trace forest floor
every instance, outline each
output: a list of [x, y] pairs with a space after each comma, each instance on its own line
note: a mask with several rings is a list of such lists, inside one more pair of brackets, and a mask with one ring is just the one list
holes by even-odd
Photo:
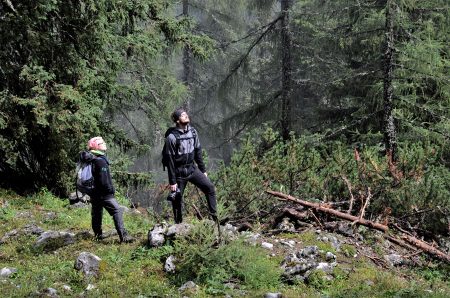
[[[128, 230], [138, 240], [133, 243], [120, 244], [115, 234], [102, 241], [93, 241], [90, 231], [90, 207], [73, 208], [68, 201], [56, 198], [46, 191], [30, 197], [22, 197], [7, 191], [0, 191], [0, 198], [0, 284], [2, 297], [184, 297], [416, 297], [450, 297], [450, 276], [448, 264], [430, 258], [421, 251], [407, 249], [387, 240], [381, 232], [362, 227], [348, 229], [348, 225], [338, 221], [326, 227], [317, 223], [298, 229], [286, 218], [273, 229], [262, 226], [254, 226], [251, 231], [239, 232], [231, 225], [222, 226], [224, 237], [228, 239], [224, 247], [212, 248], [203, 257], [211, 263], [220, 264], [220, 260], [214, 260], [214, 250], [224, 253], [231, 252], [242, 257], [242, 263], [255, 256], [264, 260], [264, 264], [253, 261], [242, 267], [233, 263], [234, 255], [226, 266], [236, 266], [238, 274], [232, 279], [220, 284], [200, 278], [202, 269], [212, 275], [219, 271], [224, 275], [229, 268], [208, 268], [208, 264], [191, 268], [191, 276], [185, 274], [180, 278], [164, 269], [166, 258], [177, 251], [168, 245], [152, 248], [148, 247], [148, 232], [156, 225], [155, 218], [131, 209], [124, 213], [124, 220]], [[88, 276], [74, 269], [75, 261], [81, 252], [89, 252], [101, 258], [97, 276]], [[73, 240], [63, 244], [54, 242], [54, 247], [39, 247], [37, 243], [44, 231], [56, 231], [65, 235], [74, 235]], [[112, 218], [105, 213], [103, 219], [105, 232], [113, 230]], [[265, 274], [275, 271], [277, 280], [264, 283]], [[229, 244], [242, 240], [234, 249], [223, 249]], [[186, 281], [193, 281], [197, 285], [182, 288]], [[193, 225], [202, 225], [196, 219], [185, 220]], [[188, 264], [176, 264], [186, 270]], [[192, 263], [192, 259], [185, 257], [184, 261]], [[249, 251], [250, 255], [246, 258], [244, 251]], [[217, 258], [228, 259], [225, 254]], [[125, 200], [119, 199], [120, 203], [125, 204]]]

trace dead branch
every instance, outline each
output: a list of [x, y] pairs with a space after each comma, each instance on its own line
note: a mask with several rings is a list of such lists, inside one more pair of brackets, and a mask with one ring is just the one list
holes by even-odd
[[267, 193], [277, 197], [297, 203], [307, 207], [309, 207], [322, 212], [333, 215], [340, 218], [345, 219], [349, 221], [355, 222], [359, 224], [385, 232], [387, 232], [389, 228], [386, 226], [379, 223], [374, 222], [370, 221], [345, 213], [329, 208], [323, 206], [319, 204], [301, 200], [291, 196], [282, 193], [269, 190], [266, 190]]
[[412, 245], [436, 257], [449, 263], [450, 263], [450, 255], [449, 255], [434, 247], [423, 241], [411, 236], [405, 235], [404, 234], [401, 238]]
[[352, 191], [352, 187], [350, 182], [346, 176], [342, 175], [342, 178], [346, 184], [350, 195], [350, 202], [349, 209], [348, 207], [347, 213], [350, 214], [353, 207], [354, 201], [354, 197]]
[[203, 217], [200, 211], [194, 203], [192, 203], [192, 206], [196, 214], [197, 219], [199, 220], [203, 220]]
[[385, 261], [377, 257], [368, 255], [366, 254], [361, 254], [367, 258], [371, 259], [375, 264], [382, 267], [386, 269], [389, 267], [387, 266]]
[[392, 242], [403, 247], [408, 249], [411, 250], [415, 251], [416, 249], [416, 247], [412, 246], [397, 238], [390, 236], [386, 236], [386, 240], [387, 239]]
[[359, 220], [363, 219], [364, 217], [366, 207], [367, 207], [372, 195], [371, 192], [370, 187], [368, 187], [367, 193], [367, 197], [364, 204], [361, 209], [360, 211]]
[[323, 225], [319, 219], [315, 214], [314, 211], [310, 210], [310, 212], [320, 227], [323, 228]]

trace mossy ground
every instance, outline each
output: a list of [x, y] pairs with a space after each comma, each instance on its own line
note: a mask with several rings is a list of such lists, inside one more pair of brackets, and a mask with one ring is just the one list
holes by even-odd
[[[0, 246], [0, 267], [14, 267], [19, 270], [15, 275], [0, 281], [2, 297], [23, 297], [32, 296], [46, 288], [55, 288], [60, 296], [113, 297], [178, 297], [182, 295], [178, 290], [182, 279], [163, 272], [163, 259], [175, 251], [173, 246], [166, 246], [156, 249], [146, 248], [147, 231], [155, 224], [153, 218], [147, 216], [125, 213], [124, 219], [127, 229], [139, 240], [131, 244], [119, 244], [116, 235], [103, 241], [83, 240], [50, 253], [37, 253], [31, 248], [37, 236], [22, 236], [14, 237]], [[426, 268], [400, 268], [385, 270], [376, 266], [363, 257], [354, 258], [353, 253], [357, 249], [348, 244], [340, 252], [336, 252], [339, 265], [333, 273], [334, 279], [330, 281], [320, 274], [315, 274], [308, 285], [301, 283], [293, 285], [284, 284], [282, 280], [264, 285], [257, 281], [262, 280], [261, 267], [277, 279], [279, 263], [283, 256], [268, 257], [260, 262], [252, 261], [252, 254], [264, 257], [259, 248], [247, 247], [240, 249], [238, 245], [234, 245], [222, 250], [224, 254], [232, 253], [256, 263], [254, 268], [247, 264], [248, 269], [236, 267], [241, 275], [241, 281], [234, 281], [240, 285], [240, 289], [226, 289], [209, 281], [203, 276], [204, 283], [199, 283], [199, 290], [189, 296], [197, 297], [223, 296], [228, 293], [232, 296], [261, 297], [267, 292], [281, 292], [286, 297], [446, 297], [450, 291], [448, 267], [444, 269], [444, 264], [430, 263]], [[90, 208], [76, 209], [68, 209], [68, 201], [55, 198], [47, 190], [30, 197], [22, 197], [8, 191], [0, 191], [0, 236], [14, 229], [19, 229], [32, 222], [46, 230], [68, 230], [75, 232], [90, 229]], [[102, 258], [99, 278], [86, 279], [74, 269], [74, 261], [81, 251], [88, 251]], [[287, 234], [281, 235], [284, 239], [291, 238], [305, 245], [317, 245], [322, 249], [334, 252], [327, 242], [317, 241], [315, 235], [311, 232], [302, 234]], [[113, 224], [110, 216], [105, 212], [103, 220], [105, 230], [113, 230]], [[224, 266], [214, 255], [206, 256], [210, 262]], [[96, 286], [93, 290], [85, 290], [90, 283]], [[204, 271], [219, 272], [208, 268], [197, 268]], [[65, 291], [63, 285], [70, 285], [71, 291]], [[126, 201], [119, 196], [119, 201], [126, 206]], [[232, 257], [227, 266], [234, 266]]]

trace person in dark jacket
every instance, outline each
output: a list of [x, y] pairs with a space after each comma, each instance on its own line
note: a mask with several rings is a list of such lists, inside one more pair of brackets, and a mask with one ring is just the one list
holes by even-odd
[[113, 218], [114, 224], [121, 242], [129, 243], [134, 241], [134, 238], [129, 235], [126, 230], [123, 223], [122, 211], [114, 196], [115, 192], [109, 168], [109, 162], [105, 154], [107, 147], [105, 141], [100, 137], [94, 137], [88, 141], [88, 151], [81, 154], [81, 161], [92, 161], [92, 173], [94, 180], [94, 189], [90, 197], [91, 197], [92, 210], [91, 209], [92, 228], [96, 239], [103, 239], [102, 226], [103, 207]]
[[168, 178], [171, 192], [176, 193], [172, 201], [173, 210], [175, 223], [182, 223], [182, 198], [187, 182], [191, 182], [201, 190], [206, 195], [209, 211], [212, 218], [217, 221], [216, 208], [216, 200], [215, 187], [207, 176], [205, 165], [202, 156], [202, 150], [196, 130], [190, 126], [190, 120], [188, 115], [184, 109], [177, 109], [172, 114], [172, 120], [176, 123], [176, 127], [171, 130], [165, 140], [165, 153], [168, 158]]

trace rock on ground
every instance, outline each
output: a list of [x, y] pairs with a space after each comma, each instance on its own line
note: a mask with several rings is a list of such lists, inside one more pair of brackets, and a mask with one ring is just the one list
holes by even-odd
[[75, 262], [74, 268], [77, 270], [82, 271], [85, 276], [93, 276], [97, 277], [99, 275], [99, 271], [100, 263], [101, 259], [97, 256], [91, 253], [87, 252], [82, 252], [78, 257]]

